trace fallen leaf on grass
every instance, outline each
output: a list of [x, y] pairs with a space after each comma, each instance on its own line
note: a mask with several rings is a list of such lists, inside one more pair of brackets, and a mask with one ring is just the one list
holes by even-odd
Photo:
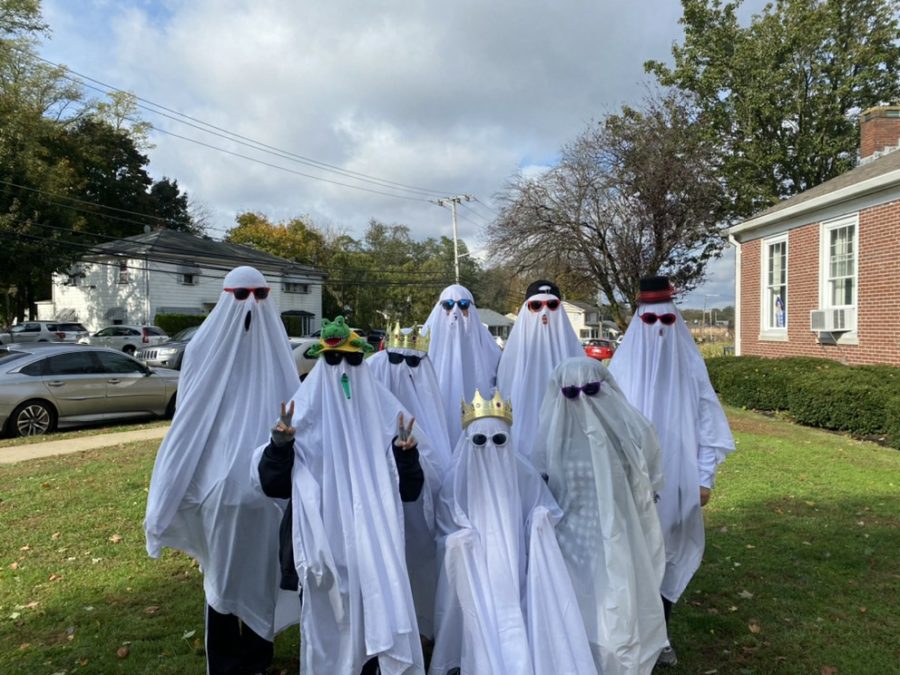
[[83, 667], [87, 665], [89, 661], [88, 660], [86, 657], [83, 657], [79, 659], [79, 665]]
[[752, 599], [754, 596], [754, 594], [746, 590], [742, 590], [739, 594], [738, 592], [739, 597], [743, 598], [744, 599]]
[[25, 552], [30, 551], [31, 549], [30, 545], [25, 545], [19, 548], [21, 549], [18, 550]]
[[859, 612], [861, 613], [865, 613], [868, 611], [866, 607], [862, 606], [864, 607], [859, 607]]
[[48, 578], [49, 581], [54, 582], [62, 580], [62, 575], [57, 574], [53, 573], [55, 574], [51, 574]]
[[41, 487], [44, 489], [50, 489], [51, 485], [49, 482], [45, 482], [41, 484]]
[[750, 632], [756, 634], [760, 633], [762, 629], [760, 625], [759, 624], [755, 622], [751, 622], [748, 626]]
[[158, 606], [149, 606], [144, 609], [145, 614], [150, 615], [156, 614], [159, 611], [160, 607]]
[[837, 675], [838, 671], [837, 667], [827, 666], [822, 666], [820, 670], [820, 675]]
[[123, 539], [122, 535], [117, 534], [115, 534], [109, 537], [109, 541], [113, 543], [120, 543]]
[[123, 659], [127, 658], [129, 655], [129, 646], [122, 646], [117, 649], [116, 653], [118, 658]]
[[186, 631], [181, 638], [186, 640], [194, 636], [196, 632], [195, 630], [190, 630], [192, 631]]
[[61, 537], [61, 533], [60, 532], [56, 532], [51, 535], [51, 539], [53, 540], [57, 540]]
[[19, 569], [18, 568], [18, 562], [13, 562], [9, 564], [9, 568], [13, 570]]

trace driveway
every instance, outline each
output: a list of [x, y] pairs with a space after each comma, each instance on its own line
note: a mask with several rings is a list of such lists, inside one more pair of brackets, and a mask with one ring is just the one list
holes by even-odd
[[168, 430], [169, 426], [164, 426], [138, 430], [94, 435], [55, 441], [49, 441], [25, 445], [0, 448], [0, 464], [10, 464], [22, 461], [107, 447], [138, 441], [162, 439]]

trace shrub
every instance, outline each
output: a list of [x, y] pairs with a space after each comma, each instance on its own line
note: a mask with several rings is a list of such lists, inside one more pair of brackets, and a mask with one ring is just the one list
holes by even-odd
[[759, 410], [783, 410], [787, 408], [786, 390], [788, 386], [788, 377], [785, 371], [776, 367], [773, 360], [754, 356], [716, 357], [706, 361], [711, 383], [722, 401], [730, 405]]
[[885, 416], [885, 427], [884, 432], [887, 437], [887, 441], [892, 447], [900, 449], [900, 395], [894, 395], [887, 400], [885, 404], [886, 413]]
[[900, 395], [900, 369], [884, 366], [868, 366], [864, 367], [842, 367], [807, 373], [796, 380], [789, 393], [789, 413], [794, 420], [802, 424], [834, 430], [845, 431], [858, 436], [885, 435], [888, 431], [889, 417], [893, 418], [895, 401]]
[[180, 314], [170, 313], [168, 314], [157, 314], [153, 322], [171, 336], [187, 327], [200, 325], [205, 319], [207, 315]]

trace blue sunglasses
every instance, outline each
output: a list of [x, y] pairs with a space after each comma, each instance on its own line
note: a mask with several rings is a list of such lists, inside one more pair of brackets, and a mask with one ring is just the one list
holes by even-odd
[[440, 302], [441, 306], [446, 310], [449, 311], [453, 309], [454, 305], [456, 305], [462, 310], [466, 310], [472, 305], [472, 301], [468, 299], [460, 299], [458, 300], [448, 299]]

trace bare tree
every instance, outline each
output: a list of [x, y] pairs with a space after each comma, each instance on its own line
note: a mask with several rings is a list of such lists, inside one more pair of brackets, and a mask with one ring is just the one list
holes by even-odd
[[725, 192], [719, 174], [719, 154], [703, 130], [691, 101], [680, 93], [650, 94], [640, 109], [627, 108], [589, 127], [563, 150], [559, 164], [537, 178], [514, 177], [500, 199], [503, 204], [499, 218], [488, 227], [487, 240], [493, 258], [509, 262], [517, 271], [553, 273], [565, 289], [571, 283], [604, 295], [614, 319], [623, 329], [638, 296], [638, 280], [643, 276], [667, 273], [680, 290], [689, 290], [702, 281], [707, 263], [719, 256], [724, 245]]

